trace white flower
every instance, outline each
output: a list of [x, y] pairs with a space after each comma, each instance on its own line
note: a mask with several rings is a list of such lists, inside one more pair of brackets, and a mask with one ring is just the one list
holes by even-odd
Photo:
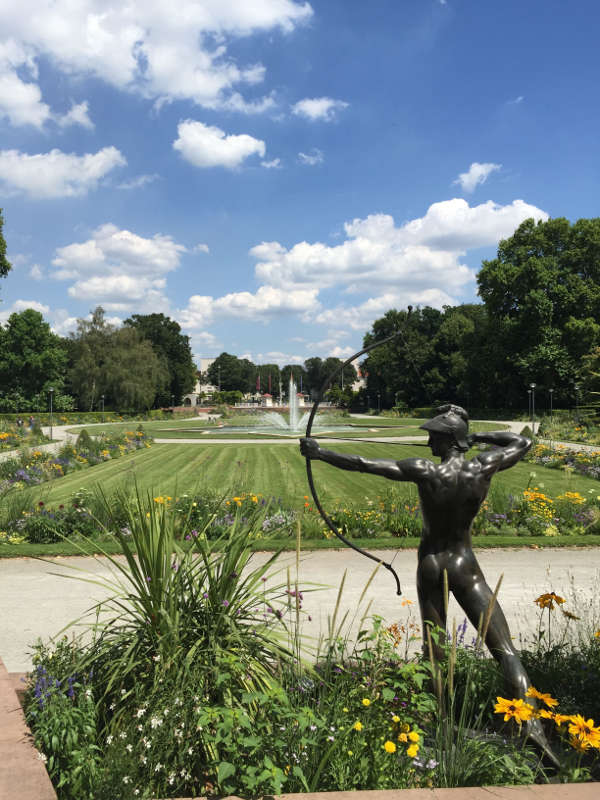
[[138, 796], [139, 795], [139, 791], [140, 791], [137, 787], [133, 792], [134, 796]]
[[163, 720], [160, 717], [154, 716], [150, 718], [150, 722], [152, 729], [159, 727], [163, 724]]
[[130, 743], [129, 742], [126, 746], [127, 751], [130, 753], [131, 753], [133, 749], [133, 745]]
[[182, 700], [178, 697], [174, 700], [175, 705], [182, 705]]
[[92, 690], [88, 688], [85, 692], [85, 697], [89, 699], [92, 697]]
[[141, 724], [137, 726], [137, 730], [141, 732], [142, 730], [143, 732], [143, 727]]
[[158, 762], [155, 767], [154, 770], [154, 772], [157, 772], [161, 770], [163, 766], [160, 762]]
[[193, 748], [190, 746], [188, 749], [188, 755], [192, 755], [193, 753]]
[[121, 689], [120, 691], [121, 695], [125, 695], [126, 694], [126, 690], [125, 689]]
[[160, 655], [156, 654], [158, 655], [156, 655], [152, 657], [155, 662], [161, 661], [160, 660]]
[[124, 784], [129, 784], [131, 780], [132, 779], [128, 776], [124, 776], [123, 779], [122, 778]]
[[175, 781], [175, 773], [173, 772], [171, 772], [168, 777], [168, 782], [171, 786]]
[[123, 731], [119, 733], [119, 738], [123, 740], [123, 738], [124, 740], [127, 736], [126, 732]]
[[111, 744], [113, 740], [113, 735], [108, 735], [107, 738], [107, 744]]
[[37, 751], [37, 758], [43, 762], [43, 763], [47, 763], [47, 756], [43, 753], [39, 751]]
[[139, 718], [143, 716], [146, 712], [147, 709], [144, 707], [142, 707], [136, 711], [136, 717]]

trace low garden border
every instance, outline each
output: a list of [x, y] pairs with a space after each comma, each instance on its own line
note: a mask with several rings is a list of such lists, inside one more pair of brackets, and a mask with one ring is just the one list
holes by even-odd
[[[42, 761], [32, 743], [20, 702], [22, 694], [24, 673], [9, 673], [0, 657], [0, 800], [57, 800], [57, 796]], [[591, 783], [489, 787], [388, 790], [383, 791], [331, 792], [269, 796], [269, 800], [492, 800], [580, 800], [597, 800], [600, 796], [600, 783]], [[178, 800], [193, 800], [190, 798], [178, 798]]]

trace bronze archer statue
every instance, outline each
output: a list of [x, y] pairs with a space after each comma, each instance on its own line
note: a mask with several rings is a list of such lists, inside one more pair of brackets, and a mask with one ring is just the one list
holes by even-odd
[[[472, 523], [488, 493], [492, 476], [516, 464], [531, 448], [531, 441], [526, 437], [505, 431], [468, 434], [468, 414], [461, 406], [446, 404], [437, 409], [438, 415], [421, 426], [429, 435], [428, 447], [442, 461], [438, 464], [424, 458], [409, 458], [398, 461], [387, 459], [371, 459], [322, 449], [314, 438], [301, 438], [300, 447], [303, 455], [346, 470], [365, 472], [394, 480], [415, 482], [418, 489], [423, 522], [421, 543], [418, 550], [417, 589], [425, 641], [426, 625], [446, 629], [444, 574], [447, 573], [447, 585], [473, 625], [477, 628], [493, 600], [493, 594], [473, 553], [471, 539]], [[531, 684], [513, 644], [503, 611], [497, 602], [492, 606], [484, 642], [502, 669], [510, 696], [523, 699]], [[558, 760], [548, 744], [539, 719], [528, 722], [528, 734], [554, 764]], [[492, 449], [480, 453], [470, 460], [465, 460], [465, 453], [476, 443], [493, 445]]]

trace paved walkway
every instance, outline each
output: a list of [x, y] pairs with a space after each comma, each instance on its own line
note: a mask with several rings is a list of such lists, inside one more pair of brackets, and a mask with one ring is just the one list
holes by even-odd
[[[107, 595], [98, 585], [61, 577], [58, 573], [102, 578], [110, 575], [107, 560], [88, 558], [58, 558], [47, 561], [26, 558], [0, 559], [0, 604], [3, 619], [0, 628], [0, 653], [9, 671], [24, 671], [31, 667], [30, 646], [40, 637], [47, 639], [57, 635], [61, 629]], [[361, 607], [357, 609], [358, 600], [372, 572], [374, 563], [352, 551], [345, 550], [307, 552], [302, 555], [299, 576], [300, 587], [304, 589], [304, 610], [307, 614], [302, 624], [303, 635], [316, 638], [327, 630], [327, 621], [334, 611], [340, 582], [346, 570], [347, 575], [338, 622], [348, 610], [348, 622], [355, 634], [365, 608], [371, 602], [370, 613], [383, 616], [387, 623], [406, 623], [410, 614], [417, 623], [419, 617], [415, 584], [416, 550], [375, 551], [379, 557], [392, 562], [400, 578], [404, 595], [397, 598], [394, 580], [385, 569], [380, 569], [370, 586]], [[565, 608], [578, 614], [591, 607], [595, 607], [596, 625], [600, 628], [600, 600], [597, 592], [600, 564], [600, 550], [583, 548], [561, 549], [480, 550], [478, 557], [489, 584], [494, 587], [500, 575], [504, 576], [499, 598], [514, 636], [521, 634], [531, 636], [538, 623], [539, 611], [532, 601], [541, 594], [553, 590], [569, 600]], [[287, 566], [291, 572], [291, 581], [295, 580], [295, 553], [286, 553], [279, 558], [283, 572], [273, 582], [285, 581]], [[465, 615], [450, 598], [449, 619], [456, 618], [457, 624], [463, 621]], [[324, 586], [318, 591], [307, 591], [309, 583]], [[257, 563], [269, 556], [258, 552], [254, 557]], [[83, 573], [72, 571], [71, 566], [81, 569]], [[467, 636], [466, 642], [475, 634], [472, 630]], [[413, 605], [401, 605], [408, 599]]]

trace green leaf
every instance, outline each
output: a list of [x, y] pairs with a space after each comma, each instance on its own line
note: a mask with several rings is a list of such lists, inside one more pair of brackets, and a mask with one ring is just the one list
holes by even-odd
[[217, 778], [220, 785], [229, 777], [235, 774], [236, 770], [235, 766], [229, 762], [224, 761], [219, 764], [217, 772]]

